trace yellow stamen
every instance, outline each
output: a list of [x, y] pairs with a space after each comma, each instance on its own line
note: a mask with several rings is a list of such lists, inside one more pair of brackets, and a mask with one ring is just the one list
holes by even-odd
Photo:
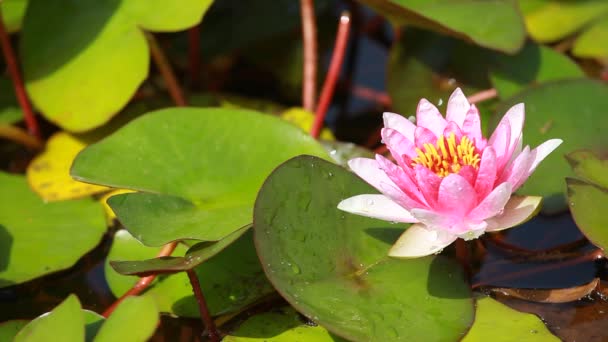
[[435, 145], [427, 143], [423, 145], [423, 151], [419, 148], [415, 149], [418, 156], [412, 160], [412, 166], [418, 165], [423, 165], [441, 177], [444, 177], [451, 173], [456, 173], [460, 171], [463, 166], [471, 166], [477, 169], [479, 168], [480, 156], [472, 142], [467, 136], [464, 136], [457, 142], [455, 134], [451, 133], [447, 138], [443, 136], [439, 137]]

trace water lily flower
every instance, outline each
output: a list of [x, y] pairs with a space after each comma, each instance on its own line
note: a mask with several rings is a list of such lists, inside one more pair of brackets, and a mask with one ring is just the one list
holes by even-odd
[[358, 195], [341, 201], [337, 208], [351, 213], [396, 222], [414, 223], [401, 236], [389, 252], [390, 256], [407, 258], [424, 256], [439, 252], [458, 238], [469, 240], [479, 237], [482, 233], [502, 230], [521, 224], [537, 212], [541, 201], [541, 197], [512, 195], [528, 178], [544, 158], [561, 144], [561, 139], [550, 139], [533, 150], [528, 146], [522, 147], [522, 131], [525, 113], [523, 104], [517, 104], [508, 110], [489, 139], [482, 135], [478, 108], [470, 104], [460, 89], [456, 89], [448, 100], [446, 118], [442, 116], [437, 108], [424, 98], [419, 102], [416, 114], [416, 124], [397, 114], [384, 113], [384, 127], [380, 133], [396, 164], [379, 154], [375, 159], [356, 158], [349, 161], [350, 168], [359, 176], [382, 193]]

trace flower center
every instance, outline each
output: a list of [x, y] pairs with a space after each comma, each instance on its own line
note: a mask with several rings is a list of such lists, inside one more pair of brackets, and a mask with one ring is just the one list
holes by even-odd
[[426, 167], [441, 177], [445, 177], [449, 174], [459, 172], [462, 167], [468, 165], [478, 169], [480, 161], [480, 155], [475, 150], [473, 143], [467, 136], [463, 136], [458, 142], [454, 133], [451, 133], [448, 138], [441, 136], [437, 141], [435, 146], [429, 143], [424, 144], [422, 149], [416, 147], [417, 157], [412, 159], [412, 166], [419, 164]]

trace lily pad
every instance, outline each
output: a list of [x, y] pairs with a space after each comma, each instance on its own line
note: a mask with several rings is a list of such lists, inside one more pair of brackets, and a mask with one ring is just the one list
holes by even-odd
[[47, 340], [51, 336], [61, 337], [61, 340], [67, 342], [81, 342], [85, 340], [85, 322], [84, 315], [79, 302], [76, 296], [70, 295], [69, 297], [49, 313], [41, 316], [35, 319], [25, 326], [16, 336], [14, 342], [35, 342]]
[[[266, 279], [254, 249], [251, 233], [244, 235], [221, 252], [195, 268], [210, 310], [213, 315], [217, 315], [236, 311], [275, 291]], [[186, 317], [199, 317], [198, 306], [194, 297], [190, 283], [186, 274], [183, 272], [174, 274], [159, 276], [148, 291], [144, 295], [154, 298], [160, 311]], [[112, 260], [128, 260], [149, 259], [156, 255], [159, 249], [144, 246], [124, 230], [116, 232], [113, 244], [107, 259]], [[139, 278], [117, 274], [107, 263], [105, 269], [107, 282], [115, 296], [120, 296], [133, 286]], [[184, 255], [186, 249], [179, 244], [174, 255]]]
[[279, 293], [296, 309], [333, 333], [349, 339], [386, 341], [397, 340], [455, 340], [465, 332], [473, 321], [473, 307], [468, 286], [458, 265], [443, 257], [430, 257], [412, 260], [388, 258], [388, 251], [405, 227], [364, 217], [346, 214], [335, 207], [343, 199], [354, 195], [375, 192], [373, 188], [345, 169], [312, 156], [300, 156], [286, 162], [271, 174], [260, 191], [255, 208], [254, 230], [257, 250], [266, 274]]
[[552, 334], [538, 317], [532, 314], [519, 312], [508, 307], [489, 297], [484, 297], [477, 300], [477, 307], [474, 324], [462, 341], [466, 342], [485, 341], [490, 340], [499, 342], [516, 341], [560, 341], [560, 339]]
[[264, 179], [277, 165], [291, 157], [301, 154], [311, 154], [329, 158], [320, 144], [295, 126], [275, 117], [246, 110], [211, 108], [173, 108], [152, 112], [131, 122], [107, 138], [88, 147], [77, 156], [72, 168], [72, 176], [77, 180], [114, 187], [132, 189], [146, 192], [113, 196], [108, 201], [118, 218], [133, 235], [149, 246], [159, 246], [179, 239], [196, 239], [206, 241], [217, 241], [252, 222], [253, 204], [256, 194]]
[[26, 325], [30, 322], [26, 320], [13, 320], [0, 323], [0, 341], [13, 341], [18, 332]]
[[20, 56], [27, 90], [33, 102], [47, 118], [67, 130], [80, 132], [102, 125], [127, 104], [148, 73], [149, 65], [149, 51], [142, 28], [154, 31], [173, 31], [185, 29], [198, 23], [213, 0], [185, 0], [177, 2], [158, 0], [118, 0], [108, 1], [86, 0], [67, 2], [63, 0], [30, 0], [23, 24]]
[[501, 54], [496, 54], [490, 76], [493, 84], [501, 98], [507, 98], [512, 96], [518, 92], [529, 86], [554, 80], [574, 78], [581, 78], [586, 75], [577, 64], [566, 56], [548, 47], [536, 44], [532, 42], [528, 42], [521, 51], [512, 56]]
[[43, 275], [71, 267], [79, 258], [98, 244], [106, 229], [101, 206], [91, 199], [74, 200], [54, 203], [46, 203], [30, 190], [24, 177], [4, 173], [0, 173], [0, 220], [0, 288], [24, 282]]
[[514, 1], [502, 0], [482, 2], [472, 0], [450, 1], [442, 0], [438, 1], [416, 0], [360, 0], [398, 24], [412, 24], [429, 29], [471, 41], [481, 46], [511, 53], [518, 51], [524, 43], [526, 33], [523, 19]]
[[149, 297], [144, 296], [142, 297], [128, 297], [123, 301], [103, 324], [95, 337], [94, 342], [103, 342], [124, 341], [143, 342], [149, 339], [156, 329], [158, 318], [158, 310], [153, 299]]
[[608, 218], [605, 213], [608, 211], [608, 160], [602, 160], [596, 157], [588, 151], [578, 151], [568, 155], [568, 159], [576, 174], [584, 180], [569, 178], [567, 180], [569, 205], [573, 217], [577, 225], [586, 237], [596, 245], [605, 250], [608, 246]]
[[223, 342], [289, 342], [296, 341], [319, 342], [331, 342], [346, 341], [339, 337], [334, 336], [321, 326], [313, 326], [305, 324], [300, 318], [296, 311], [288, 307], [276, 311], [260, 314], [252, 317], [239, 326], [239, 328], [223, 339]]
[[576, 149], [589, 148], [600, 148], [608, 144], [608, 137], [605, 133], [604, 127], [608, 127], [608, 118], [603, 114], [608, 105], [608, 86], [596, 81], [585, 79], [583, 80], [569, 80], [550, 82], [524, 91], [500, 104], [495, 113], [493, 122], [497, 123], [500, 118], [513, 104], [524, 103], [526, 107], [526, 117], [523, 134], [524, 144], [534, 147], [551, 138], [559, 138], [563, 140], [563, 144], [543, 161], [524, 185], [518, 192], [527, 195], [541, 195], [545, 197], [543, 212], [556, 212], [566, 208], [564, 178], [573, 174], [563, 155]]
[[0, 3], [0, 7], [2, 14], [2, 18], [5, 25], [6, 30], [10, 33], [20, 30], [25, 12], [28, 4], [28, 0], [4, 0]]
[[608, 58], [608, 16], [605, 17], [592, 24], [586, 31], [580, 34], [573, 45], [572, 52], [575, 56], [587, 58]]

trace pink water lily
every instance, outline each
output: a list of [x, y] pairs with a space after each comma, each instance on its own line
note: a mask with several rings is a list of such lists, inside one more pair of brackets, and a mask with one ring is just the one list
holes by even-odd
[[382, 137], [396, 163], [378, 154], [375, 159], [356, 158], [349, 161], [349, 166], [355, 173], [382, 193], [358, 195], [341, 201], [337, 208], [348, 212], [390, 221], [413, 223], [401, 236], [389, 252], [392, 257], [418, 257], [437, 253], [458, 238], [475, 239], [485, 232], [498, 231], [518, 225], [536, 213], [541, 201], [540, 197], [511, 195], [523, 184], [544, 158], [561, 144], [561, 139], [550, 139], [531, 151], [529, 146], [522, 147], [522, 131], [524, 120], [524, 104], [518, 104], [508, 110], [489, 139], [484, 138], [481, 131], [479, 113], [475, 105], [471, 105], [460, 89], [456, 89], [448, 100], [446, 119], [434, 105], [424, 99], [419, 102], [416, 115], [416, 125], [399, 114], [385, 113]]

